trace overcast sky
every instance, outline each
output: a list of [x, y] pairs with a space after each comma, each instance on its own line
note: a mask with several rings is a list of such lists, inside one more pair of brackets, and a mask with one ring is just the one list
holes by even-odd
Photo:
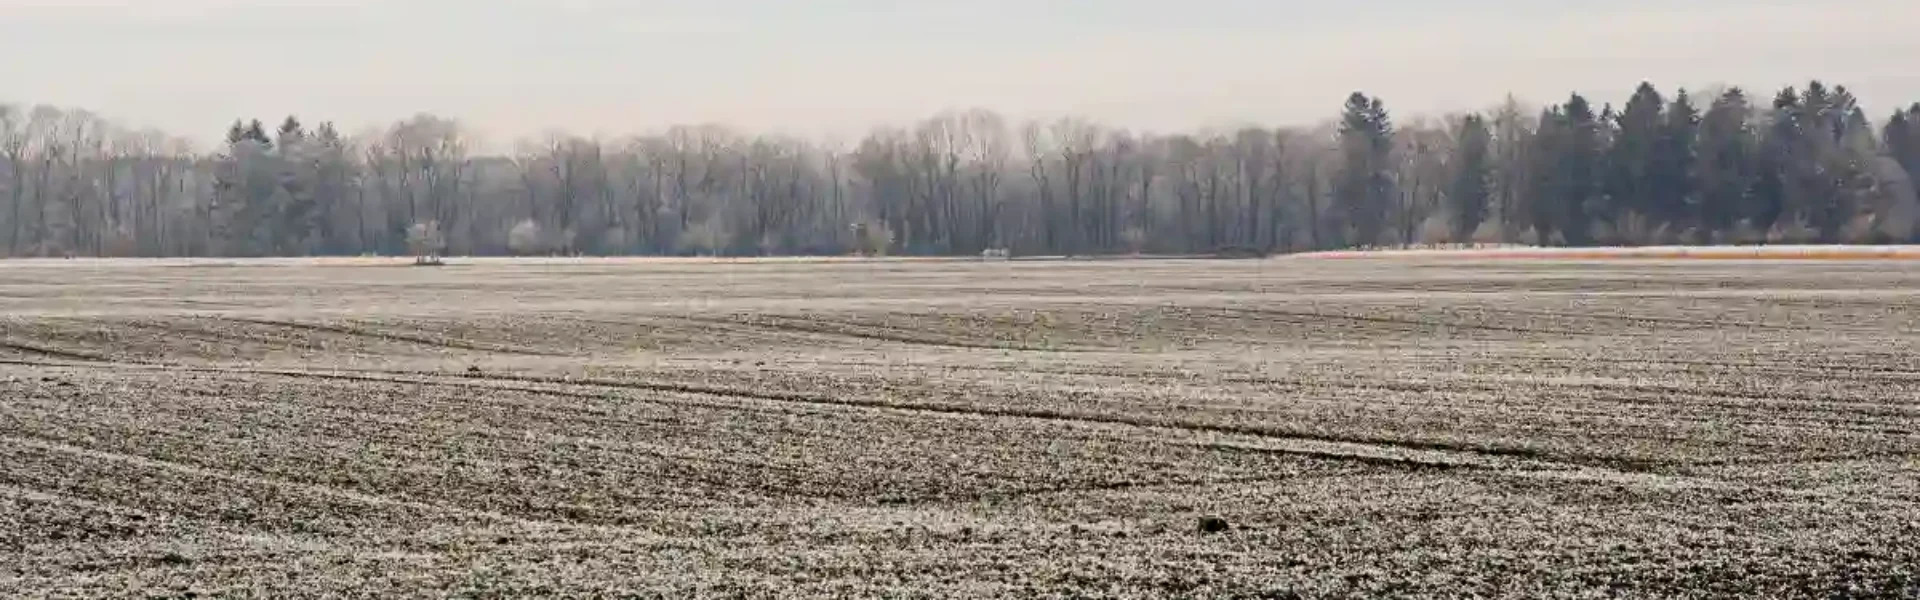
[[81, 106], [131, 124], [210, 139], [235, 117], [332, 119], [349, 131], [424, 111], [460, 119], [495, 140], [559, 129], [621, 134], [701, 121], [805, 135], [852, 136], [877, 123], [904, 123], [946, 108], [985, 106], [1018, 117], [1078, 114], [1117, 125], [1167, 130], [1240, 123], [1305, 124], [1333, 116], [1347, 93], [1359, 88], [1382, 96], [1398, 114], [1437, 113], [1488, 106], [1510, 91], [1533, 102], [1560, 99], [1575, 88], [1617, 103], [1642, 78], [1671, 88], [1729, 83], [1769, 89], [1815, 76], [1850, 85], [1878, 114], [1920, 99], [1920, 0], [1615, 0], [1562, 6], [1553, 0], [1389, 0], [1303, 3], [1286, 0], [119, 0], [0, 0], [0, 101]]

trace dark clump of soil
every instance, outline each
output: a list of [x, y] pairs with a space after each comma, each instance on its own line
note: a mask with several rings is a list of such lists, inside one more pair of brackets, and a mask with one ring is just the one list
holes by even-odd
[[1209, 516], [1200, 518], [1198, 524], [1198, 530], [1202, 533], [1210, 534], [1217, 533], [1221, 533], [1229, 530], [1230, 525], [1224, 518]]

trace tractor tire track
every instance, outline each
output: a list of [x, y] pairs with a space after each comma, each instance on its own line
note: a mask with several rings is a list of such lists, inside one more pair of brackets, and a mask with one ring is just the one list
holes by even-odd
[[[986, 343], [978, 343], [949, 339], [930, 339], [880, 331], [854, 331], [835, 328], [825, 324], [818, 325], [799, 323], [782, 319], [745, 320], [701, 317], [685, 317], [689, 320], [714, 325], [738, 327], [743, 326], [771, 330], [842, 337], [932, 347], [962, 349], [1036, 352], [1077, 352], [1082, 350], [1067, 348], [1046, 348], [1024, 345], [997, 345]], [[873, 326], [841, 323], [843, 326], [877, 330], [882, 328]], [[798, 320], [824, 324], [828, 322], [809, 319]]]
[[[1541, 328], [1534, 328], [1468, 323], [1459, 323], [1411, 318], [1352, 315], [1306, 311], [1292, 311], [1273, 309], [1225, 307], [1215, 307], [1211, 310], [1235, 313], [1294, 318], [1308, 320], [1338, 320], [1361, 323], [1409, 326], [1420, 328], [1444, 328], [1526, 334], [1545, 334], [1584, 337], [1602, 334], [1594, 332]], [[1603, 335], [1645, 336], [1649, 334], [1641, 333], [1609, 332]]]
[[[1024, 488], [967, 494], [929, 494], [913, 497], [887, 497], [880, 500], [883, 505], [927, 506], [1005, 502], [1050, 495], [1135, 491], [1162, 488], [1203, 488], [1219, 486], [1294, 481], [1317, 477], [1310, 475], [1237, 477], [1215, 479], [1184, 479], [1153, 481], [1128, 481]], [[1352, 474], [1344, 472], [1332, 476], [1346, 476]]]
[[1663, 358], [1585, 357], [1577, 358], [1541, 356], [1524, 359], [1532, 362], [1580, 365], [1592, 363], [1620, 365], [1672, 365], [1740, 371], [1754, 371], [1791, 376], [1816, 374], [1822, 378], [1840, 380], [1882, 381], [1920, 381], [1920, 370], [1910, 368], [1864, 364], [1849, 365], [1793, 362], [1750, 362]]
[[1619, 314], [1605, 314], [1502, 308], [1481, 309], [1462, 309], [1460, 313], [1475, 313], [1491, 315], [1507, 314], [1512, 315], [1570, 319], [1582, 319], [1640, 324], [1673, 325], [1684, 325], [1697, 330], [1742, 329], [1790, 330], [1797, 331], [1829, 331], [1833, 329], [1759, 322], [1648, 316]]
[[88, 353], [44, 347], [28, 343], [5, 340], [0, 340], [0, 350], [10, 350], [21, 354], [42, 356], [53, 358], [94, 363], [109, 362], [108, 358]]
[[88, 460], [116, 463], [146, 469], [160, 470], [193, 477], [221, 480], [243, 485], [266, 487], [292, 493], [326, 497], [371, 506], [401, 508], [536, 529], [563, 530], [570, 528], [610, 531], [646, 537], [654, 535], [648, 531], [564, 521], [539, 520], [493, 511], [398, 499], [325, 485], [290, 481], [266, 476], [252, 475], [133, 454], [82, 447], [58, 441], [15, 435], [0, 434], [0, 443]]
[[[1166, 419], [1117, 415], [1102, 415], [1038, 409], [996, 408], [847, 399], [788, 392], [762, 391], [726, 387], [685, 384], [487, 375], [477, 378], [485, 380], [629, 390], [729, 398], [745, 398], [770, 402], [974, 417], [1023, 419], [1067, 423], [1110, 425], [1206, 434], [1243, 435], [1256, 438], [1380, 447], [1405, 451], [1451, 452], [1505, 460], [1519, 459], [1554, 462], [1556, 458], [1532, 449], [1485, 446], [1478, 447], [1437, 442], [1425, 442], [1378, 437], [1304, 433], [1257, 426], [1223, 425]], [[534, 393], [552, 393], [551, 389], [435, 382], [421, 382], [487, 389], [513, 390]], [[1364, 457], [1340, 453], [1322, 457], [1356, 460]], [[737, 408], [722, 404], [702, 404], [712, 408]], [[608, 399], [625, 398], [582, 394], [591, 398]], [[658, 401], [667, 404], [687, 405], [685, 402]], [[383, 380], [354, 375], [356, 379]]]
[[[1072, 424], [1094, 424], [1191, 433], [1236, 435], [1279, 440], [1369, 446], [1387, 450], [1457, 453], [1502, 460], [1526, 460], [1556, 462], [1556, 458], [1536, 450], [1527, 449], [1426, 442], [1377, 437], [1302, 433], [1255, 426], [1217, 425], [1167, 419], [1113, 415], [1096, 415], [1047, 410], [976, 407], [845, 399], [786, 392], [774, 392], [702, 385], [498, 375], [467, 376], [459, 380], [447, 380], [441, 374], [406, 377], [269, 369], [201, 367], [172, 367], [141, 365], [133, 367], [175, 371], [272, 376], [369, 383], [415, 385], [490, 391], [504, 391], [589, 400], [638, 402], [671, 407], [690, 407], [717, 410], [739, 410], [744, 407], [733, 403], [651, 398], [573, 391], [540, 386], [563, 386], [638, 391], [723, 398], [741, 398], [776, 403], [970, 417], [1023, 419]], [[1364, 461], [1368, 456], [1337, 453], [1322, 457]], [[500, 385], [504, 383], [520, 383], [536, 385]], [[89, 365], [115, 367], [122, 365]]]
[[464, 350], [500, 354], [546, 357], [564, 357], [569, 355], [530, 349], [478, 344], [455, 339], [433, 338], [367, 330], [353, 327], [282, 320], [227, 316], [222, 316], [225, 320], [262, 326], [278, 327], [359, 337], [394, 342], [406, 343], [442, 349]]

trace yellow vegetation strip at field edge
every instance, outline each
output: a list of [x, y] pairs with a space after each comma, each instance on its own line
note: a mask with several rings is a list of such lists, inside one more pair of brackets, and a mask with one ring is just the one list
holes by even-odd
[[1433, 259], [1518, 260], [1838, 260], [1843, 261], [1866, 260], [1920, 260], [1920, 246], [1720, 246], [1713, 247], [1576, 248], [1519, 248], [1345, 251], [1320, 252], [1295, 255], [1296, 258], [1319, 259], [1377, 259], [1400, 258]]

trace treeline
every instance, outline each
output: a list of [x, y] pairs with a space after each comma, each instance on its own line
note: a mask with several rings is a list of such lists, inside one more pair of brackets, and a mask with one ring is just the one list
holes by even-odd
[[997, 248], [1025, 255], [1273, 251], [1466, 242], [1591, 245], [1909, 242], [1916, 237], [1913, 173], [1920, 172], [1920, 103], [1875, 122], [1844, 87], [1813, 83], [1757, 99], [1736, 88], [1698, 97], [1644, 85], [1618, 109], [1576, 95], [1541, 110], [1510, 100], [1486, 112], [1395, 122], [1383, 100], [1355, 93], [1338, 120], [1318, 126], [1159, 135], [1112, 128], [1077, 119], [1017, 124], [983, 110], [944, 113], [907, 128], [882, 128], [845, 148], [778, 136], [747, 136], [718, 127], [678, 127], [653, 135], [611, 140], [555, 135], [504, 154], [479, 154], [459, 123], [423, 114], [377, 132], [346, 136], [329, 123], [237, 121], [211, 153], [160, 132], [126, 130], [84, 111], [0, 106], [0, 251], [7, 256], [226, 256], [402, 254], [702, 254], [755, 255], [881, 253], [963, 256]]

